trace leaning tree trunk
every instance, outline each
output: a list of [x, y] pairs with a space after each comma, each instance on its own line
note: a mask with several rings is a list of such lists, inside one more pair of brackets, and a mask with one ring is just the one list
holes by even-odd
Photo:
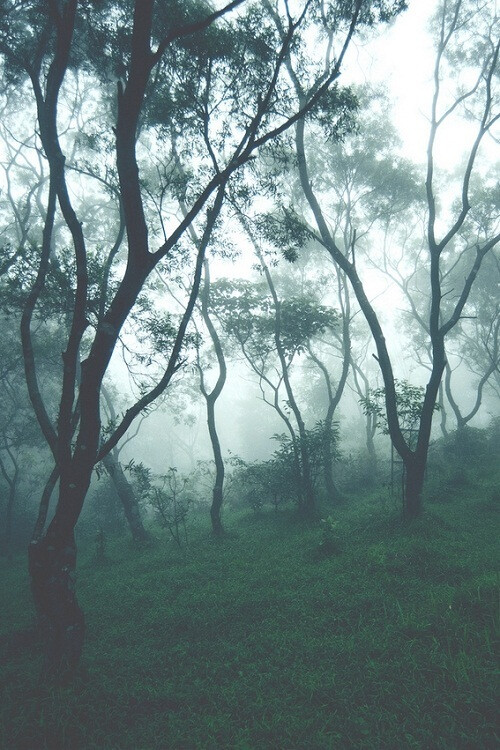
[[150, 541], [150, 536], [144, 527], [141, 516], [138, 502], [132, 486], [125, 475], [119, 461], [114, 454], [113, 450], [101, 460], [112, 481], [119, 499], [122, 505], [134, 542], [141, 544], [146, 543]]

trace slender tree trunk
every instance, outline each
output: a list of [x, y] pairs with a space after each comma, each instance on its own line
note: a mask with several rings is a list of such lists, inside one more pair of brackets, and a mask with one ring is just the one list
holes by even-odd
[[308, 347], [308, 351], [311, 358], [322, 372], [325, 380], [329, 402], [327, 411], [324, 422], [323, 453], [323, 471], [327, 496], [330, 501], [335, 504], [342, 502], [344, 498], [336, 486], [333, 477], [333, 462], [331, 438], [334, 414], [343, 393], [349, 369], [350, 359], [350, 339], [349, 330], [344, 317], [343, 335], [344, 347], [344, 357], [341, 377], [334, 393], [329, 372], [326, 366], [314, 353], [310, 345]]
[[370, 472], [369, 481], [374, 482], [378, 472], [378, 458], [375, 446], [374, 437], [375, 428], [374, 425], [374, 417], [367, 416], [366, 421], [366, 444], [368, 455], [369, 468]]
[[[374, 486], [378, 471], [378, 458], [375, 446], [374, 438], [377, 428], [377, 416], [369, 410], [365, 411], [365, 426], [366, 446], [368, 457], [368, 486]], [[357, 364], [351, 357], [351, 365], [354, 382], [357, 392], [361, 400], [369, 398], [370, 388], [369, 380], [359, 364]]]
[[207, 422], [214, 456], [215, 468], [216, 472], [211, 504], [210, 513], [213, 533], [217, 536], [221, 536], [224, 531], [221, 518], [221, 513], [223, 501], [223, 487], [225, 472], [225, 468], [216, 427], [215, 418], [215, 403], [210, 397], [207, 401]]
[[440, 411], [440, 426], [443, 437], [446, 438], [449, 433], [447, 427], [447, 414], [444, 401], [444, 392], [443, 383], [441, 382], [439, 387], [438, 400]]
[[102, 461], [105, 468], [112, 481], [124, 511], [134, 542], [141, 544], [146, 543], [150, 541], [150, 536], [144, 527], [141, 516], [138, 502], [132, 486], [126, 477], [120, 463], [113, 450], [104, 457]]
[[333, 458], [332, 456], [330, 435], [331, 425], [329, 430], [325, 429], [325, 434], [323, 448], [323, 470], [326, 490], [328, 499], [335, 505], [341, 503], [344, 499], [343, 495], [338, 489], [333, 478]]
[[[201, 295], [201, 308], [202, 316], [209, 333], [216, 356], [219, 370], [217, 380], [210, 393], [207, 389], [202, 366], [198, 359], [198, 366], [200, 378], [200, 390], [205, 399], [207, 408], [207, 422], [214, 458], [216, 475], [213, 489], [210, 513], [213, 533], [217, 536], [221, 536], [224, 532], [221, 515], [223, 500], [223, 489], [225, 473], [225, 468], [215, 418], [215, 406], [225, 384], [227, 376], [227, 368], [224, 354], [219, 336], [211, 318], [209, 310], [210, 298], [210, 275], [209, 262], [205, 258], [204, 265], [204, 283]], [[194, 241], [198, 242], [197, 236], [192, 229]]]

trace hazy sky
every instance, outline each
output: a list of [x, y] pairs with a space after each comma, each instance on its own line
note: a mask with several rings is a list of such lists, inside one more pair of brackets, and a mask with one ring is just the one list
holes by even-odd
[[[347, 75], [355, 77], [357, 81], [371, 83], [378, 81], [387, 85], [394, 107], [393, 118], [403, 141], [405, 155], [416, 161], [424, 162], [429, 132], [428, 123], [432, 93], [432, 79], [435, 54], [431, 34], [431, 17], [437, 6], [436, 0], [409, 0], [409, 8], [397, 17], [391, 28], [381, 27], [377, 38], [364, 44], [356, 41], [352, 48]], [[449, 128], [439, 144], [439, 163], [449, 170], [455, 165], [471, 132], [471, 126], [454, 120], [453, 127]]]

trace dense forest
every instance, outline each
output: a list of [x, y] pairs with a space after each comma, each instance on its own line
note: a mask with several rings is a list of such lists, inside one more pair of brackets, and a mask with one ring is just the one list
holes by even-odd
[[201, 749], [496, 748], [493, 680], [500, 591], [495, 541], [500, 495], [500, 93], [500, 24], [494, 3], [477, 0], [232, 0], [0, 0], [0, 350], [0, 747], [9, 750]]

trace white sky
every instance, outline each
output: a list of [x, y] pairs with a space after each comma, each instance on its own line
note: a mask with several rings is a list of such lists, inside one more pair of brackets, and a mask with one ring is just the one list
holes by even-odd
[[[430, 33], [430, 19], [437, 6], [436, 0], [409, 0], [409, 8], [397, 17], [390, 28], [381, 27], [377, 38], [363, 44], [359, 40], [354, 43], [345, 74], [360, 83], [384, 82], [391, 94], [393, 106], [393, 119], [403, 141], [403, 154], [415, 161], [424, 162], [429, 132], [428, 119], [433, 91], [432, 80], [435, 54]], [[455, 166], [471, 135], [471, 126], [455, 119], [452, 127], [448, 128], [439, 143], [439, 162], [444, 168], [451, 169]]]
[[431, 40], [426, 30], [428, 19], [436, 6], [435, 0], [410, 0], [408, 10], [401, 14], [390, 28], [382, 28], [376, 39], [363, 44], [358, 41], [353, 45], [347, 75], [352, 76], [361, 83], [384, 82], [391, 93], [394, 107], [394, 121], [404, 142], [405, 155], [420, 161], [425, 152], [428, 135], [427, 119], [425, 113], [429, 111], [431, 91], [430, 86], [434, 54]]

